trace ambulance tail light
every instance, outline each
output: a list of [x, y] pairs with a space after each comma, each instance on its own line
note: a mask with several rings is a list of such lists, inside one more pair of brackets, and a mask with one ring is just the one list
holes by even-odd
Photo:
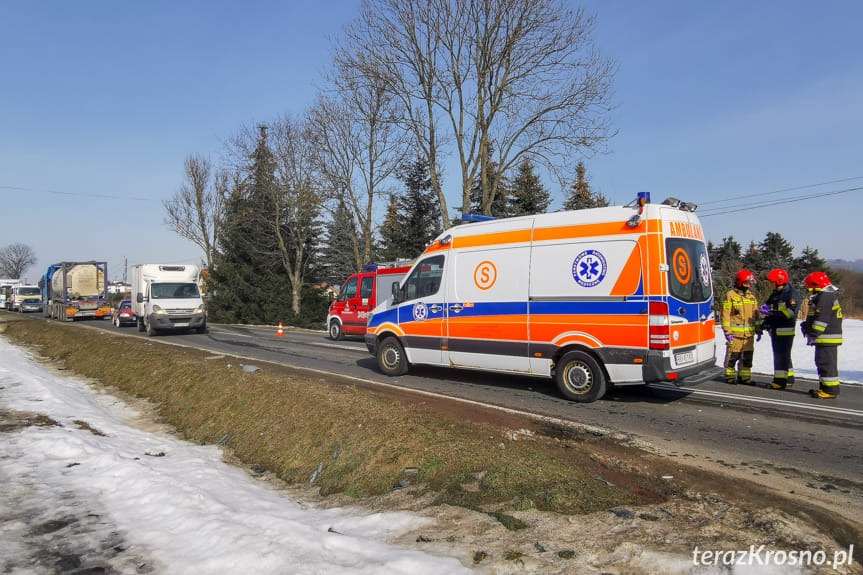
[[649, 349], [654, 350], [666, 350], [670, 348], [669, 311], [668, 304], [663, 302], [649, 302]]

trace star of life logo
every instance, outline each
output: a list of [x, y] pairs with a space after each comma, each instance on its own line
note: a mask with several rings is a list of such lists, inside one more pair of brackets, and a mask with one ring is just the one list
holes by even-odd
[[413, 306], [413, 316], [414, 320], [418, 322], [422, 322], [428, 318], [428, 308], [423, 302], [419, 302]]
[[572, 274], [575, 281], [582, 287], [594, 287], [600, 283], [605, 277], [608, 269], [606, 259], [599, 251], [593, 250], [585, 250], [578, 255], [574, 260], [572, 266]]

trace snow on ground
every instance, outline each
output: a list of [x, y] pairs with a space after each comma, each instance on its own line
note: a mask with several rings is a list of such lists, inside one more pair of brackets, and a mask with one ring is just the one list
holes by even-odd
[[[843, 324], [843, 333], [844, 343], [839, 349], [839, 367], [840, 383], [845, 384], [863, 384], [863, 334], [863, 321], [844, 319]], [[798, 323], [798, 329], [792, 350], [792, 360], [796, 377], [818, 380], [818, 376], [814, 361], [814, 347], [806, 346], [806, 341], [800, 332]], [[773, 375], [773, 356], [770, 336], [766, 333], [760, 341], [756, 343], [753, 365], [753, 373]], [[723, 366], [726, 344], [721, 328], [716, 327], [716, 362], [717, 366]]]
[[[96, 540], [80, 544], [92, 553], [109, 545], [125, 549], [113, 559], [113, 568], [122, 573], [135, 573], [143, 562], [156, 572], [185, 573], [275, 573], [430, 574], [468, 572], [458, 561], [386, 544], [387, 538], [423, 526], [425, 519], [402, 512], [368, 514], [345, 508], [325, 510], [309, 508], [291, 500], [222, 461], [220, 450], [134, 429], [123, 422], [136, 414], [111, 396], [92, 391], [83, 381], [47, 372], [19, 348], [0, 338], [0, 394], [4, 408], [46, 414], [63, 426], [27, 427], [14, 433], [4, 433], [0, 445], [0, 510], [15, 510], [21, 517], [10, 518], [11, 512], [0, 512], [0, 573], [38, 573], [27, 537], [37, 523], [46, 533], [75, 517], [79, 524], [91, 517], [110, 524], [89, 534]], [[69, 551], [41, 572], [53, 572], [58, 561], [72, 561]], [[93, 431], [81, 427], [75, 421], [86, 422]], [[121, 564], [134, 554], [131, 566]]]

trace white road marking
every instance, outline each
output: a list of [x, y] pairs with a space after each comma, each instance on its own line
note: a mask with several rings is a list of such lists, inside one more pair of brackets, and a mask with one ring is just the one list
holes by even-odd
[[863, 411], [820, 404], [816, 405], [779, 399], [780, 398], [768, 398], [754, 397], [737, 394], [686, 387], [678, 387], [671, 385], [657, 384], [650, 386], [656, 389], [662, 389], [672, 391], [684, 391], [696, 395], [701, 395], [718, 398], [731, 399], [739, 401], [755, 403], [762, 403], [774, 405], [779, 405], [815, 411], [821, 411], [831, 413], [863, 417]]

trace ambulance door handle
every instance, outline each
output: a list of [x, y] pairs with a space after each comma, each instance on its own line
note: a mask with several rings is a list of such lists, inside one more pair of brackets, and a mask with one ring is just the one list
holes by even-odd
[[436, 313], [442, 310], [443, 309], [442, 306], [435, 304], [429, 307], [429, 308], [431, 312]]
[[464, 308], [461, 304], [454, 304], [449, 306], [449, 309], [454, 312], [458, 313], [459, 312]]
[[680, 307], [678, 310], [679, 315], [685, 315], [687, 310], [685, 309], [687, 308]]

